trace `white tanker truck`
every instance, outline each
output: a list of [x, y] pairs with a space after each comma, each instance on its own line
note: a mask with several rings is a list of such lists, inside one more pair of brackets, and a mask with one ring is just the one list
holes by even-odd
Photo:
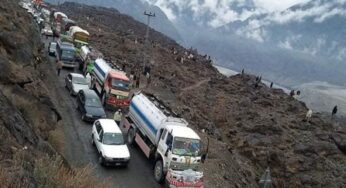
[[188, 125], [187, 121], [181, 118], [172, 117], [172, 112], [162, 105], [159, 100], [152, 96], [148, 96], [148, 97], [141, 93], [135, 93], [131, 101], [128, 115], [124, 116], [120, 125], [127, 130], [127, 140], [130, 145], [136, 143], [148, 158], [155, 160], [154, 173], [154, 177], [157, 182], [163, 183], [165, 179], [169, 187], [204, 187], [203, 176], [203, 172], [198, 171], [202, 158], [206, 158], [202, 155], [201, 148], [201, 142], [200, 138]]

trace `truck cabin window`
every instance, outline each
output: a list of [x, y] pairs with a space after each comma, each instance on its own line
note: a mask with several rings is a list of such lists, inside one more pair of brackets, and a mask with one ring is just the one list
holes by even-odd
[[123, 135], [120, 133], [104, 133], [103, 138], [103, 144], [108, 145], [123, 145], [124, 143]]
[[115, 79], [112, 79], [112, 86], [117, 89], [120, 90], [124, 91], [128, 91], [129, 89], [129, 82], [127, 81]]
[[200, 140], [196, 139], [184, 138], [179, 137], [175, 137], [173, 143], [173, 154], [179, 155], [182, 156], [192, 156], [199, 155], [201, 150], [200, 149], [201, 145]]

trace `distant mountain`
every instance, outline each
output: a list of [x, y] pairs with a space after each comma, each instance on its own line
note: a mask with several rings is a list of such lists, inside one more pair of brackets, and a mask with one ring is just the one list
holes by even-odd
[[126, 14], [143, 23], [147, 23], [147, 17], [143, 15], [144, 11], [150, 11], [155, 13], [156, 17], [151, 20], [150, 26], [156, 30], [181, 43], [182, 39], [179, 33], [175, 27], [165, 14], [159, 7], [151, 5], [145, 1], [137, 0], [44, 0], [49, 3], [56, 4], [60, 3], [61, 4], [66, 1], [69, 2], [74, 2], [82, 4], [105, 7], [108, 8], [113, 8], [117, 9], [120, 13]]
[[258, 7], [253, 0], [239, 1], [196, 1], [168, 0], [164, 1], [156, 0], [145, 0], [162, 8], [185, 39], [185, 46], [191, 46], [210, 55], [215, 59], [217, 64], [240, 71], [242, 67], [254, 74], [262, 74], [266, 79], [275, 81], [286, 86], [293, 86], [312, 81], [326, 81], [338, 85], [345, 85], [343, 79], [346, 72], [346, 65], [340, 61], [346, 58], [346, 44], [344, 38], [346, 30], [345, 7], [345, 0], [313, 0], [307, 3], [296, 5], [282, 12], [269, 12]]
[[316, 56], [326, 57], [332, 60], [341, 61], [346, 58], [346, 41], [345, 37], [346, 33], [346, 0], [314, 0], [303, 4], [296, 5], [282, 12], [269, 13], [258, 16], [253, 16], [242, 22], [233, 22], [219, 28], [218, 30], [225, 34], [234, 33], [244, 37], [254, 39], [258, 41], [267, 43], [284, 48], [296, 50]]
[[345, 86], [344, 80], [345, 76], [346, 64], [332, 61], [326, 58], [316, 57], [297, 51], [284, 49], [269, 45], [265, 43], [260, 43], [256, 41], [238, 36], [239, 35], [215, 35], [213, 32], [200, 35], [195, 39], [190, 39], [193, 41], [192, 46], [198, 46], [200, 51], [213, 55], [216, 64], [239, 71], [240, 71], [244, 68], [247, 73], [250, 73], [263, 76], [267, 80], [273, 81], [277, 84], [290, 87], [313, 81], [325, 81], [337, 85]]

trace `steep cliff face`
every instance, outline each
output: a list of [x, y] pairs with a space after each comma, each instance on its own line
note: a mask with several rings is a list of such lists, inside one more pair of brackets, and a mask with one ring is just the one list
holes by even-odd
[[51, 133], [55, 130], [61, 118], [58, 111], [55, 106], [55, 102], [50, 93], [54, 85], [48, 78], [53, 76], [48, 72], [52, 72], [44, 55], [40, 38], [38, 27], [34, 22], [32, 17], [23, 9], [18, 4], [19, 1], [0, 1], [0, 138], [0, 181], [1, 187], [36, 187], [40, 185], [38, 170], [38, 160], [44, 158], [50, 159], [58, 155], [55, 149], [48, 141], [51, 137]]
[[[135, 42], [144, 35], [145, 26], [118, 12], [110, 9], [86, 7], [80, 12], [76, 11], [77, 6], [73, 4], [65, 4], [59, 8], [73, 18], [81, 18], [79, 24], [92, 33], [91, 44], [119, 65], [125, 64], [127, 71], [138, 71], [138, 65], [143, 62], [143, 53], [150, 54], [152, 70], [151, 74], [152, 78], [150, 85], [142, 89], [146, 92], [154, 94], [181, 116], [187, 119], [191, 125], [204, 138], [210, 138], [209, 158], [203, 166], [207, 187], [256, 187], [261, 176], [267, 167], [271, 168], [274, 185], [278, 187], [344, 187], [346, 176], [345, 145], [346, 131], [344, 126], [329, 117], [324, 117], [320, 114], [314, 114], [310, 123], [303, 120], [308, 109], [304, 104], [285, 94], [282, 90], [269, 88], [263, 84], [256, 84], [256, 77], [249, 75], [238, 75], [228, 78], [218, 73], [206, 58], [191, 50], [185, 49], [154, 31], [150, 34], [152, 42], [150, 47], [145, 47], [141, 41]], [[194, 58], [188, 59], [185, 52], [194, 54]], [[100, 20], [94, 23], [89, 20]]]

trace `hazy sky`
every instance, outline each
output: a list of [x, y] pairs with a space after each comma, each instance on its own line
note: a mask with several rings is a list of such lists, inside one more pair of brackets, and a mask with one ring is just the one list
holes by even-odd
[[[283, 10], [289, 8], [289, 7], [299, 3], [307, 2], [309, 0], [254, 0], [254, 2], [257, 6], [261, 7], [270, 11], [278, 11]], [[229, 0], [231, 1], [233, 0]]]
[[[189, 9], [193, 11], [193, 18], [198, 22], [199, 18], [207, 13], [211, 14], [210, 20], [205, 20], [209, 26], [218, 27], [228, 23], [232, 21], [239, 20], [243, 20], [253, 15], [263, 13], [264, 10], [272, 12], [273, 11], [281, 11], [286, 9], [296, 4], [306, 2], [310, 0], [201, 0], [142, 0], [149, 2], [158, 6], [163, 10], [170, 20], [175, 21], [177, 17], [177, 12], [172, 11], [172, 5], [177, 6], [179, 10]], [[255, 10], [249, 11], [245, 11], [240, 13], [233, 10], [230, 5], [235, 2], [240, 3], [240, 4], [245, 3], [244, 4], [253, 2], [256, 8]]]

